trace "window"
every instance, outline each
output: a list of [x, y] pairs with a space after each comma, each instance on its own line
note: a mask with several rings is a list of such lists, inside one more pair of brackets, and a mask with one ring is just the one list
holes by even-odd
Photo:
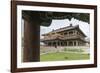
[[65, 32], [64, 35], [67, 35], [69, 33]]
[[73, 31], [71, 31], [70, 30], [69, 35], [72, 35], [73, 33]]

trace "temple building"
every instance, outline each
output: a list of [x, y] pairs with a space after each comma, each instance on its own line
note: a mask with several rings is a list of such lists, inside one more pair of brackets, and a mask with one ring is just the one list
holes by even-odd
[[61, 46], [85, 46], [86, 44], [85, 36], [86, 38], [86, 36], [79, 27], [79, 25], [74, 26], [73, 27], [71, 23], [70, 26], [65, 27], [54, 30], [51, 31], [51, 32], [44, 34], [42, 34], [43, 38], [41, 40], [42, 44], [43, 42], [45, 46], [56, 46], [54, 47]]

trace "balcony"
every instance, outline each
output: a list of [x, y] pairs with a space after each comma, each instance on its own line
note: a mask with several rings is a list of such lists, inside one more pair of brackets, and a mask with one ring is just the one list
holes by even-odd
[[79, 35], [75, 35], [71, 34], [73, 35], [66, 35], [65, 34], [64, 39], [78, 39], [78, 38], [82, 40], [85, 40], [85, 38]]

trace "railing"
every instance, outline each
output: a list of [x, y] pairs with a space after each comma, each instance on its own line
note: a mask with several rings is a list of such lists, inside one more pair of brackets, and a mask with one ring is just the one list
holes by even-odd
[[63, 37], [66, 39], [68, 39], [79, 38], [83, 40], [86, 40], [84, 38], [79, 35], [68, 35]]
[[[81, 40], [85, 40], [84, 37], [83, 37], [79, 35], [71, 34], [73, 35], [66, 35], [62, 36], [65, 37], [61, 39], [69, 39], [80, 38]], [[52, 37], [47, 37], [47, 36], [43, 38], [44, 40], [54, 38], [51, 36]]]

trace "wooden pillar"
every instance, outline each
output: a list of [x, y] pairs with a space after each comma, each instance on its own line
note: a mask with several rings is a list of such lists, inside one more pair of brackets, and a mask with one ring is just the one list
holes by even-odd
[[61, 46], [61, 41], [59, 41], [59, 46]]
[[56, 41], [56, 46], [58, 46], [58, 41]]
[[67, 31], [68, 34], [67, 34], [69, 38], [69, 31]]
[[52, 40], [51, 42], [51, 46], [53, 46]]
[[47, 42], [47, 46], [50, 46], [49, 43], [50, 42]]
[[73, 47], [74, 45], [74, 41], [72, 41], [73, 43]]
[[23, 62], [33, 62], [40, 61], [40, 24], [38, 18], [37, 20], [33, 18], [30, 18], [30, 16], [28, 17], [27, 15], [26, 18], [24, 20], [24, 43], [23, 56]]
[[69, 42], [67, 40], [67, 46], [69, 46]]
[[66, 47], [67, 45], [67, 40], [65, 43]]
[[78, 41], [76, 39], [76, 46], [78, 46]]

